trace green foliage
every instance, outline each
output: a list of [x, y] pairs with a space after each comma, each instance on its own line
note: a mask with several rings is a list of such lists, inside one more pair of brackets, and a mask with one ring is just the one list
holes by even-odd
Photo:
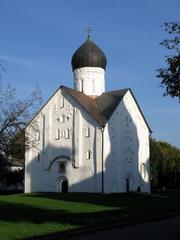
[[168, 65], [164, 68], [159, 68], [157, 77], [161, 79], [161, 87], [165, 88], [165, 91], [164, 96], [168, 95], [172, 97], [176, 97], [180, 100], [180, 22], [171, 22], [163, 24], [164, 30], [169, 34], [174, 36], [170, 39], [163, 40], [160, 44], [170, 50], [174, 54], [167, 56], [166, 57], [166, 65]]
[[160, 188], [164, 187], [169, 188], [175, 188], [180, 187], [180, 149], [177, 148], [173, 146], [168, 143], [161, 141], [157, 141], [154, 139], [150, 139], [150, 151], [151, 165], [152, 185], [153, 188]]
[[11, 138], [8, 144], [7, 144], [5, 149], [5, 153], [7, 157], [11, 163], [12, 165], [19, 166], [24, 166], [24, 162], [25, 156], [24, 157], [25, 151], [25, 137], [24, 128], [23, 130], [16, 132], [16, 133], [12, 139]]

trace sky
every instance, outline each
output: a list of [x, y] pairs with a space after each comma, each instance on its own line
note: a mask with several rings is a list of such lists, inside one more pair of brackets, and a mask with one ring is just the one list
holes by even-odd
[[158, 140], [166, 141], [175, 146], [180, 147], [180, 104], [177, 99], [173, 99], [169, 97], [163, 97], [164, 90], [160, 87], [160, 81], [156, 76], [156, 69], [165, 66], [165, 55], [172, 54], [158, 43], [169, 37], [163, 30], [161, 26], [166, 22], [180, 20], [180, 0], [88, 0], [0, 0], [0, 59], [5, 60], [4, 66], [7, 70], [3, 74], [0, 84], [1, 89], [5, 89], [9, 83], [16, 88], [17, 94], [19, 98], [23, 98], [29, 95], [37, 85], [41, 88], [44, 103], [61, 84], [73, 88], [73, 78], [71, 64], [71, 58], [75, 50], [86, 40], [87, 36], [85, 29], [89, 26], [93, 29], [91, 36], [93, 40], [104, 52], [107, 58], [106, 81], [106, 91], [115, 90], [125, 88], [131, 88], [142, 110], [149, 125], [153, 132], [152, 137]]

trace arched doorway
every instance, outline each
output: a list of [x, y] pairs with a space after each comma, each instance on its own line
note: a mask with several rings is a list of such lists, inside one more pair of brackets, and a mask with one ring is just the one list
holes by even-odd
[[57, 178], [57, 192], [65, 193], [69, 192], [69, 182], [67, 178], [65, 177], [67, 176], [61, 176]]
[[129, 178], [127, 178], [126, 181], [126, 192], [129, 192]]
[[67, 180], [63, 179], [65, 180], [62, 180], [61, 185], [61, 192], [63, 193], [67, 193], [68, 191], [68, 184]]
[[135, 191], [136, 190], [135, 187], [135, 183], [134, 178], [132, 173], [128, 173], [125, 178], [125, 183], [124, 181], [125, 187], [125, 192]]

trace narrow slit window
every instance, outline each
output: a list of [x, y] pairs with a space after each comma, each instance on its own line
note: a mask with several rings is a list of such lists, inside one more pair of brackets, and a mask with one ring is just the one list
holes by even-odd
[[55, 140], [59, 140], [60, 137], [60, 133], [59, 129], [57, 129], [55, 135]]
[[43, 115], [43, 132], [42, 136], [43, 134], [42, 138], [43, 142], [42, 140], [42, 148], [44, 151], [45, 145], [45, 115]]
[[95, 80], [93, 78], [92, 83], [92, 92], [95, 93]]
[[64, 97], [61, 96], [60, 99], [60, 108], [63, 108], [64, 106]]
[[86, 137], [90, 137], [90, 128], [84, 128], [84, 136]]
[[39, 141], [40, 139], [40, 132], [38, 131], [36, 131], [35, 138], [36, 141]]
[[37, 162], [41, 161], [40, 160], [40, 153], [38, 152], [37, 158]]
[[146, 179], [146, 168], [145, 163], [141, 163], [140, 167], [140, 171], [143, 178], [144, 179]]
[[87, 160], [90, 160], [91, 158], [91, 151], [89, 150], [87, 150], [86, 155]]
[[83, 79], [79, 79], [78, 82], [79, 87], [79, 91], [83, 92]]
[[65, 138], [68, 139], [69, 139], [69, 129], [66, 129], [65, 132]]

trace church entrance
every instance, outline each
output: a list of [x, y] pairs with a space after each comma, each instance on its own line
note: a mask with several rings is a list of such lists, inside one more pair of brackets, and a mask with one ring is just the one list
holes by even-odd
[[127, 177], [126, 182], [126, 192], [129, 192], [129, 179]]
[[134, 178], [132, 174], [133, 173], [128, 173], [125, 178], [125, 192], [134, 191], [135, 190], [134, 187]]
[[68, 191], [68, 184], [67, 180], [63, 180], [61, 183], [61, 192], [63, 193], [67, 193]]
[[66, 193], [68, 193], [69, 189], [68, 179], [64, 176], [61, 176], [57, 178], [57, 192]]

